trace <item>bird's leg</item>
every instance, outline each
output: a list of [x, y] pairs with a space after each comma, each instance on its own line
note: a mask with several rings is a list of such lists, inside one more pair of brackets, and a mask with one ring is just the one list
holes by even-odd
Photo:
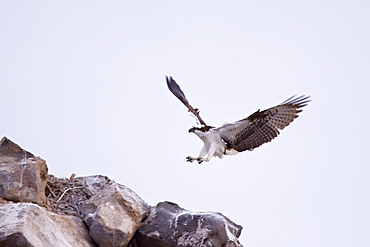
[[207, 153], [209, 149], [209, 145], [208, 147], [205, 145], [204, 145], [201, 150], [199, 154], [198, 159], [201, 158], [203, 158]]
[[200, 160], [207, 154], [207, 152], [209, 147], [208, 147], [205, 145], [204, 145], [201, 150], [198, 157], [196, 158], [189, 156], [186, 157], [187, 161], [187, 162], [191, 162], [191, 163], [195, 160], [197, 160], [199, 164], [203, 162], [203, 161]]
[[[206, 158], [201, 157], [197, 158], [198, 163], [200, 164], [205, 161], [206, 162], [210, 161], [211, 159], [214, 155], [217, 149], [217, 145], [211, 145], [211, 146], [208, 151], [208, 154]], [[202, 150], [203, 152], [203, 149]]]

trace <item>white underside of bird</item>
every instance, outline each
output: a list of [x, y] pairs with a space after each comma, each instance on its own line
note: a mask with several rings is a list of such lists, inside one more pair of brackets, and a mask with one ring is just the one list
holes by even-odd
[[235, 155], [239, 153], [239, 152], [231, 148], [227, 148], [227, 144], [223, 141], [221, 137], [218, 129], [212, 129], [206, 132], [203, 132], [199, 130], [194, 130], [193, 133], [197, 135], [203, 142], [204, 144], [200, 152], [198, 157], [194, 157], [188, 156], [187, 159], [190, 162], [195, 160], [199, 163], [203, 162], [203, 161], [207, 162], [211, 160], [212, 157], [217, 157], [221, 159], [225, 155]]

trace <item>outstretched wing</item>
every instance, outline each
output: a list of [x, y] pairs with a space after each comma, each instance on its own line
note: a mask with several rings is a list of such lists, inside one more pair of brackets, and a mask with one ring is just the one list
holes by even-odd
[[200, 116], [199, 113], [198, 109], [194, 109], [189, 103], [180, 87], [171, 76], [167, 77], [166, 75], [166, 79], [169, 90], [188, 108], [190, 112], [192, 112], [202, 125], [207, 126]]
[[302, 111], [302, 107], [306, 106], [309, 101], [309, 96], [294, 97], [294, 96], [276, 106], [263, 111], [258, 110], [247, 118], [241, 120], [231, 124], [226, 124], [215, 130], [219, 131], [221, 137], [228, 145], [230, 147], [240, 152], [247, 150], [252, 150], [257, 147], [274, 139], [279, 133], [279, 129], [282, 130], [291, 123], [294, 119], [298, 117], [298, 113]]

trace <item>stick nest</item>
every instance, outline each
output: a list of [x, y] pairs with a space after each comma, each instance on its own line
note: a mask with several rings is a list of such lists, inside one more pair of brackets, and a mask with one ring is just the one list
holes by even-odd
[[58, 178], [52, 175], [48, 175], [46, 189], [45, 191], [48, 205], [53, 212], [60, 213], [82, 217], [80, 207], [83, 201], [88, 200], [94, 193], [81, 181], [77, 178], [74, 178], [74, 174], [69, 178]]

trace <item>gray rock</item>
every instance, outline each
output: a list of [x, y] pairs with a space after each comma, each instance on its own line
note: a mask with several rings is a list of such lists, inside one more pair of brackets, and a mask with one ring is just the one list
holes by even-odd
[[92, 240], [88, 233], [88, 230], [84, 222], [78, 217], [73, 216], [56, 214], [45, 210], [45, 209], [35, 204], [29, 203], [2, 203], [0, 206], [0, 246], [5, 246], [9, 247], [16, 246], [28, 246], [47, 247], [51, 246], [56, 247], [65, 247], [69, 246], [78, 247], [97, 246]]
[[[140, 225], [143, 218], [147, 216], [149, 211], [149, 205], [134, 192], [130, 189], [113, 181], [108, 181], [102, 176], [92, 176], [82, 178], [87, 185], [95, 194], [87, 201], [81, 205], [81, 211], [90, 230], [90, 235], [101, 247], [108, 246], [127, 246], [129, 242], [134, 235], [137, 229]], [[99, 189], [99, 185], [103, 186]]]
[[221, 214], [213, 212], [192, 212], [184, 209], [173, 203], [167, 202], [161, 202], [154, 208], [138, 230], [131, 244], [132, 247], [139, 246], [164, 247], [187, 246], [191, 247], [200, 246], [219, 246], [232, 247], [242, 246], [237, 239], [241, 233], [242, 227], [236, 224]]
[[90, 175], [92, 176], [78, 177], [75, 179], [81, 181], [84, 185], [91, 193], [92, 194], [96, 194], [103, 189], [103, 187], [107, 185], [108, 183], [112, 181], [107, 176], [99, 175]]
[[[152, 208], [132, 190], [111, 180], [107, 177], [102, 175], [75, 178], [75, 174], [69, 179], [63, 178], [59, 179], [51, 175], [47, 176], [48, 169], [44, 160], [35, 156], [4, 137], [0, 142], [0, 246], [78, 246], [128, 246], [132, 247], [143, 246], [196, 246], [213, 246], [236, 247], [241, 246], [238, 240], [242, 227], [234, 223], [220, 213], [210, 212], [192, 212], [184, 209], [173, 203], [163, 202]], [[55, 211], [49, 213], [45, 208]], [[32, 202], [37, 204], [27, 203], [23, 202]]]
[[44, 160], [36, 156], [25, 150], [5, 137], [3, 137], [0, 142], [0, 197], [16, 202], [32, 202], [40, 204], [45, 204], [45, 185], [46, 187], [48, 169]]

